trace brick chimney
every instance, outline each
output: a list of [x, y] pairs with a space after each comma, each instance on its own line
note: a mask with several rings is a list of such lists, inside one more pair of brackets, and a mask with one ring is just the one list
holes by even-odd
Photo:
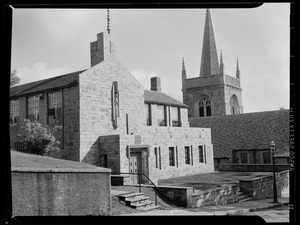
[[151, 80], [151, 89], [152, 91], [156, 91], [161, 92], [161, 84], [160, 77], [152, 77]]
[[97, 34], [97, 40], [93, 42], [90, 43], [91, 64], [91, 68], [92, 67], [108, 58], [111, 52], [111, 48], [110, 37], [108, 33], [104, 32]]

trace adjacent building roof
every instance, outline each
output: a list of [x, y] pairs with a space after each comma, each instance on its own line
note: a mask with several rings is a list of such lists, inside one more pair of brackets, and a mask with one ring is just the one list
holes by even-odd
[[188, 108], [188, 106], [177, 100], [171, 97], [166, 94], [161, 92], [155, 91], [144, 90], [144, 99], [145, 103], [151, 103], [158, 104], [169, 105], [173, 106], [180, 107]]
[[21, 85], [15, 86], [10, 89], [10, 97], [15, 97], [23, 95], [31, 94], [53, 89], [62, 87], [67, 86], [77, 85], [77, 76], [81, 73], [85, 71], [85, 70], [75, 72], [66, 74], [46, 79], [33, 82]]
[[273, 140], [278, 148], [275, 154], [289, 156], [289, 110], [276, 110], [274, 111], [269, 111], [249, 113], [230, 115], [195, 118], [190, 118], [189, 121], [191, 127], [196, 127], [211, 128], [212, 141], [214, 153], [214, 157], [231, 157], [232, 151], [234, 149], [269, 149], [270, 142]]

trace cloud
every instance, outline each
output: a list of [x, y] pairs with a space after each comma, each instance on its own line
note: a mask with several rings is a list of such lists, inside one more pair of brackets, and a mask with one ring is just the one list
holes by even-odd
[[67, 67], [57, 68], [48, 68], [50, 67], [46, 64], [48, 63], [41, 62], [38, 62], [31, 66], [33, 67], [20, 67], [16, 69], [17, 71], [17, 75], [21, 80], [19, 84], [23, 84], [35, 81], [53, 77], [61, 75], [68, 73], [73, 72], [71, 68]]

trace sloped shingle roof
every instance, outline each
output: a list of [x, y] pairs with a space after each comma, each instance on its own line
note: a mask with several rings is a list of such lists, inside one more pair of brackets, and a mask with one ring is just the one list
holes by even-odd
[[[77, 85], [77, 75], [78, 75], [86, 70], [82, 70], [75, 72], [66, 74], [50, 78], [29, 83], [12, 87], [10, 90], [10, 97], [16, 97], [33, 93], [36, 93], [57, 88], [65, 86], [73, 85]], [[165, 93], [153, 91], [145, 90], [144, 92], [145, 102], [148, 103], [162, 104], [187, 108], [188, 106], [165, 94]]]
[[269, 111], [221, 116], [217, 116], [197, 118], [190, 118], [189, 121], [191, 127], [196, 127], [211, 128], [212, 141], [214, 153], [214, 157], [230, 157], [233, 149], [268, 149], [271, 141], [273, 140], [278, 148], [277, 155], [289, 155], [289, 110], [275, 110], [273, 111]]
[[11, 88], [10, 91], [10, 97], [12, 97], [29, 94], [32, 93], [42, 92], [43, 91], [61, 87], [71, 85], [76, 85], [77, 83], [77, 75], [85, 71], [86, 70], [83, 70], [79, 71], [50, 78], [25, 84], [16, 86]]
[[145, 103], [151, 103], [168, 105], [182, 107], [187, 108], [188, 106], [173, 98], [164, 93], [155, 91], [144, 90], [144, 99]]

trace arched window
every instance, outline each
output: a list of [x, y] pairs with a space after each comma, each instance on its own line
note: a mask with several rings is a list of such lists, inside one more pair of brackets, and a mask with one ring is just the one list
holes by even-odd
[[207, 98], [201, 98], [199, 102], [199, 116], [202, 117], [211, 116], [211, 103], [209, 99]]
[[231, 114], [239, 114], [239, 108], [238, 101], [236, 95], [232, 95], [231, 99], [230, 100], [230, 106]]

